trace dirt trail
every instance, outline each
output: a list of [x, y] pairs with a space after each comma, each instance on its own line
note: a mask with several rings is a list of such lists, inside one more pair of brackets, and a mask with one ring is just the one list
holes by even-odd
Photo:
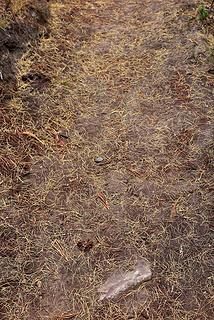
[[[40, 142], [39, 152], [32, 156], [29, 174], [22, 177], [15, 184], [11, 181], [2, 203], [3, 209], [4, 235], [8, 232], [16, 244], [16, 252], [12, 251], [1, 262], [6, 282], [1, 294], [6, 319], [122, 319], [187, 319], [196, 320], [211, 319], [211, 243], [210, 226], [212, 207], [212, 178], [213, 126], [212, 122], [213, 88], [213, 76], [208, 74], [203, 50], [197, 52], [200, 28], [195, 19], [196, 1], [166, 1], [118, 0], [76, 1], [51, 1], [50, 36], [42, 37], [38, 46], [30, 48], [17, 62], [18, 91], [15, 98], [7, 104], [20, 112], [24, 120], [22, 126], [24, 132], [33, 132]], [[151, 262], [153, 274], [152, 280], [113, 302], [105, 303], [97, 301], [97, 288], [119, 266], [128, 267], [143, 256]], [[50, 82], [32, 77], [28, 82], [26, 77], [32, 70], [46, 74]], [[93, 160], [100, 155], [103, 160], [99, 165]], [[70, 318], [66, 314], [69, 310]]]

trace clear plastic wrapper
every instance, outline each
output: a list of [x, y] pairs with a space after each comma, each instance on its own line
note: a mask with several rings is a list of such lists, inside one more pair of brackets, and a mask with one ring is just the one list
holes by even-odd
[[100, 296], [99, 300], [110, 299], [116, 298], [118, 296], [122, 293], [128, 290], [137, 286], [141, 283], [145, 281], [147, 281], [151, 279], [152, 275], [151, 269], [148, 261], [144, 259], [141, 259], [132, 270], [126, 271], [119, 270], [115, 272], [112, 276], [107, 279], [105, 283], [98, 288], [98, 292], [100, 293]]

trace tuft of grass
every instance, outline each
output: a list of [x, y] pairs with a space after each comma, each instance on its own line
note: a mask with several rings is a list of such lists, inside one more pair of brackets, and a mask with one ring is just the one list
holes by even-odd
[[0, 29], [5, 29], [9, 24], [9, 20], [6, 18], [1, 18], [0, 21]]
[[209, 16], [209, 13], [204, 4], [205, 3], [201, 3], [198, 7], [198, 18], [200, 22], [202, 22], [206, 21]]
[[11, 0], [9, 3], [11, 11], [14, 13], [12, 14], [19, 14], [19, 12], [23, 10], [30, 1], [31, 0]]

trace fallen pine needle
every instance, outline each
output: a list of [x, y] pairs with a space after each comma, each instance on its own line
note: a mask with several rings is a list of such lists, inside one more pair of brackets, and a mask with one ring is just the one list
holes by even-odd
[[101, 201], [106, 209], [109, 209], [109, 205], [104, 194], [104, 192], [103, 194], [102, 192], [98, 194], [98, 197]]
[[128, 171], [134, 175], [138, 177], [142, 177], [142, 173], [140, 173], [133, 169], [129, 168], [127, 168]]
[[177, 206], [179, 199], [177, 199], [173, 204], [171, 209], [170, 218], [172, 220], [176, 217], [177, 213]]
[[26, 135], [35, 139], [43, 145], [46, 144], [44, 142], [39, 139], [36, 135], [28, 131], [22, 132], [23, 135]]
[[78, 314], [79, 313], [70, 312], [66, 312], [64, 313], [60, 316], [58, 316], [53, 320], [70, 320], [75, 318]]

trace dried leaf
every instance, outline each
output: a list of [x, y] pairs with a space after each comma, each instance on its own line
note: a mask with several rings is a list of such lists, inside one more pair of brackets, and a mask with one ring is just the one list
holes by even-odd
[[89, 239], [86, 241], [79, 241], [77, 244], [77, 246], [79, 250], [85, 252], [89, 252], [93, 247], [93, 241]]

